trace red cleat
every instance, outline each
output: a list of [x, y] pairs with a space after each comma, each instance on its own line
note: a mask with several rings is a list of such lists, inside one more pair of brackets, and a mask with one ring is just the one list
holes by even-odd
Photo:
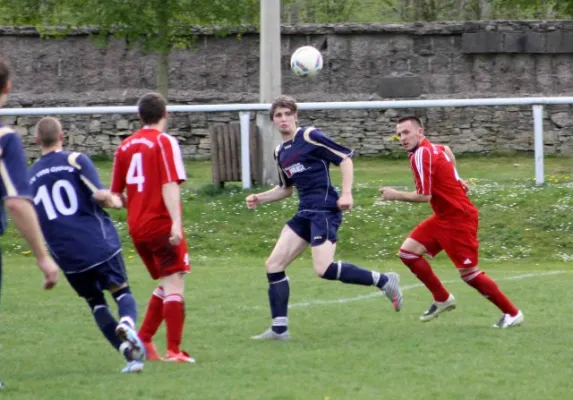
[[187, 353], [183, 351], [181, 351], [178, 353], [167, 351], [167, 355], [166, 356], [165, 361], [169, 362], [184, 363], [194, 363], [197, 361]]
[[159, 355], [156, 348], [155, 344], [152, 342], [143, 342], [147, 355], [146, 354], [146, 359], [150, 361], [161, 361], [162, 359]]

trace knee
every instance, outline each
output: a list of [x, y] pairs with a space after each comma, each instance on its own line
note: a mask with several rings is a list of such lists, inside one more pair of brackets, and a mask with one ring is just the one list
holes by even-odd
[[399, 251], [399, 256], [401, 260], [406, 266], [410, 268], [414, 263], [422, 257], [422, 255], [402, 248]]
[[92, 313], [94, 313], [99, 309], [103, 307], [103, 308], [107, 308], [108, 306], [105, 297], [103, 293], [99, 293], [99, 294], [92, 297], [88, 298], [85, 299], [87, 303], [92, 311]]
[[178, 272], [163, 278], [162, 286], [165, 296], [172, 294], [176, 294], [183, 295], [184, 291], [184, 274]]
[[333, 262], [327, 265], [319, 264], [315, 264], [314, 269], [317, 276], [326, 280], [339, 280], [341, 273], [342, 265], [341, 260], [337, 262]]
[[458, 270], [463, 281], [464, 280], [467, 284], [478, 276], [483, 273], [480, 269], [478, 265], [474, 267], [470, 268], [463, 268]]
[[282, 260], [274, 258], [268, 258], [265, 262], [265, 266], [267, 274], [268, 273], [273, 273], [282, 272], [285, 270], [286, 266], [284, 262], [282, 262]]
[[118, 289], [111, 292], [113, 297], [116, 302], [118, 302], [126, 295], [132, 295], [130, 288], [127, 284], [124, 284]]

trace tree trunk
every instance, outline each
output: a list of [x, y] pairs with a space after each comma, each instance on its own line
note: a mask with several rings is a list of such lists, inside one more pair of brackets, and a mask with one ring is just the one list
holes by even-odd
[[157, 55], [157, 91], [164, 96], [164, 97], [168, 102], [169, 74], [169, 57], [170, 53], [167, 49], [167, 51], [160, 51]]

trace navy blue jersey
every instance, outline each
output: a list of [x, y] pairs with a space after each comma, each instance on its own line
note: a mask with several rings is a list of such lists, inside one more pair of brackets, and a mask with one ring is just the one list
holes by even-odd
[[[19, 197], [32, 199], [32, 191], [28, 181], [26, 156], [21, 141], [20, 136], [9, 127], [0, 122], [0, 192], [2, 203], [6, 198], [13, 197]], [[0, 207], [0, 234], [4, 233], [6, 226], [6, 216], [3, 204]]]
[[318, 129], [312, 127], [302, 128], [297, 129], [293, 139], [284, 142], [276, 148], [274, 156], [278, 166], [280, 183], [280, 187], [289, 187], [293, 185], [297, 188], [299, 199], [299, 210], [337, 210], [337, 201], [339, 196], [332, 184], [330, 177], [330, 163], [338, 165], [347, 157], [352, 156], [352, 151], [345, 147], [338, 144]]
[[54, 258], [65, 273], [78, 273], [102, 263], [111, 258], [121, 250], [121, 244], [116, 230], [110, 217], [93, 199], [93, 193], [103, 187], [96, 169], [90, 158], [82, 153], [62, 151], [55, 151], [43, 155], [30, 167], [29, 176], [34, 196], [34, 202], [48, 247]]

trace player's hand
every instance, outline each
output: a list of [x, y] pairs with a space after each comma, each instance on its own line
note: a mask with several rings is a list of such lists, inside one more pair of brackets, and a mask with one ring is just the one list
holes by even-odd
[[342, 193], [340, 197], [337, 202], [337, 205], [340, 210], [345, 211], [351, 211], [351, 210], [353, 206], [353, 201], [352, 194], [350, 193]]
[[383, 187], [379, 189], [379, 190], [381, 194], [381, 200], [384, 201], [396, 200], [398, 197], [397, 195], [398, 191], [392, 188], [388, 187]]
[[170, 234], [169, 241], [172, 246], [177, 246], [181, 243], [182, 239], [182, 228], [180, 223], [173, 223], [172, 226]]
[[260, 203], [260, 201], [257, 195], [256, 194], [252, 194], [248, 196], [247, 195], [246, 200], [248, 209], [255, 209]]
[[470, 186], [468, 182], [464, 180], [460, 180], [461, 185], [463, 189], [467, 194], [468, 190], [469, 192]]
[[53, 288], [56, 284], [59, 278], [59, 269], [57, 265], [51, 257], [46, 257], [37, 260], [37, 264], [44, 274], [44, 289], [48, 290]]
[[104, 203], [109, 199], [110, 195], [110, 194], [109, 190], [105, 189], [98, 189], [93, 195], [94, 199], [99, 203]]

